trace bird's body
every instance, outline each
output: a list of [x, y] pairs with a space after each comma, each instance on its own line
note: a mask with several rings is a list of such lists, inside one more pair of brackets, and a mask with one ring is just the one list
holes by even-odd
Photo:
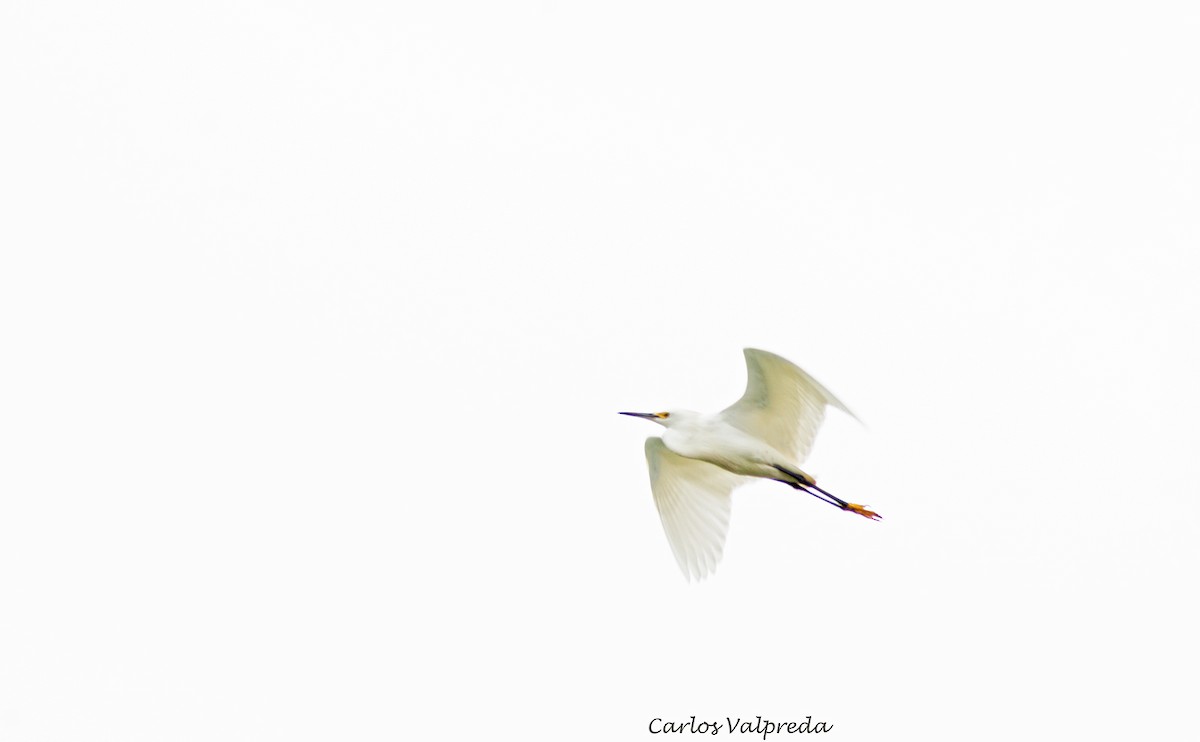
[[656, 421], [667, 429], [660, 438], [652, 437], [645, 442], [653, 495], [671, 546], [681, 569], [689, 577], [703, 578], [713, 571], [720, 559], [727, 530], [732, 490], [753, 478], [771, 479], [804, 491], [842, 509], [876, 520], [880, 516], [864, 507], [841, 500], [817, 486], [814, 479], [800, 468], [812, 445], [828, 404], [854, 416], [836, 397], [797, 366], [777, 355], [755, 349], [744, 349], [749, 376], [746, 391], [737, 402], [719, 413], [706, 414], [683, 410], [654, 413], [620, 413]]
[[776, 478], [780, 475], [777, 466], [789, 467], [796, 472], [800, 466], [769, 444], [726, 422], [720, 414], [705, 414], [686, 411], [671, 412], [673, 418], [682, 418], [662, 434], [663, 444], [672, 452], [684, 457], [713, 464], [732, 473], [749, 477]]

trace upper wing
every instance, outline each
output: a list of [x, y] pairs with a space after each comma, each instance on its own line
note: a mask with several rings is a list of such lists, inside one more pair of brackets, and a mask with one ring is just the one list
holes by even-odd
[[747, 479], [705, 462], [680, 456], [670, 451], [658, 436], [647, 439], [645, 448], [654, 500], [673, 553], [685, 577], [701, 579], [713, 572], [721, 558], [728, 527], [732, 490]]
[[858, 419], [847, 407], [822, 385], [794, 364], [775, 354], [747, 347], [744, 351], [748, 372], [746, 392], [736, 403], [722, 411], [721, 415], [729, 423], [768, 442], [779, 451], [791, 456], [800, 465], [809, 453], [824, 416], [825, 405], [831, 405]]

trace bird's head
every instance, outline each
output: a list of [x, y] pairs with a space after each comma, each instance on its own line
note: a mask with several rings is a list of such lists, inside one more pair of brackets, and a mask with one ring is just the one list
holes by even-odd
[[629, 412], [620, 412], [619, 414], [647, 419], [669, 428], [685, 420], [695, 416], [698, 413], [680, 410], [669, 411], [649, 413]]

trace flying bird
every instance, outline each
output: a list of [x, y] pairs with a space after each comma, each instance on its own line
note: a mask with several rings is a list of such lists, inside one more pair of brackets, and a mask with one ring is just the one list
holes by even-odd
[[747, 347], [744, 351], [748, 374], [746, 389], [740, 400], [715, 415], [682, 410], [649, 413], [625, 412], [618, 413], [646, 419], [667, 428], [661, 437], [649, 437], [645, 445], [653, 497], [674, 556], [686, 577], [702, 579], [712, 573], [720, 560], [728, 528], [732, 490], [754, 478], [775, 480], [812, 495], [836, 507], [877, 521], [882, 517], [863, 506], [842, 500], [817, 486], [815, 479], [801, 469], [823, 420], [826, 406], [832, 406], [859, 420], [840, 400], [795, 364], [775, 354]]

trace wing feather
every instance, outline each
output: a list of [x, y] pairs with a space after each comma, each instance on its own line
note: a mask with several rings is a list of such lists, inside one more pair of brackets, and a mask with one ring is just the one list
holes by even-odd
[[826, 405], [833, 405], [858, 421], [856, 416], [826, 388], [793, 363], [770, 352], [748, 348], [744, 352], [748, 374], [746, 390], [740, 399], [721, 413], [726, 421], [744, 431], [765, 440], [778, 450], [791, 456], [796, 464], [802, 464], [810, 452], [815, 438], [823, 419]]
[[732, 490], [748, 479], [705, 462], [680, 456], [670, 451], [658, 436], [647, 439], [645, 447], [653, 496], [670, 546], [680, 568], [689, 579], [702, 579], [712, 573], [721, 559], [729, 521]]

